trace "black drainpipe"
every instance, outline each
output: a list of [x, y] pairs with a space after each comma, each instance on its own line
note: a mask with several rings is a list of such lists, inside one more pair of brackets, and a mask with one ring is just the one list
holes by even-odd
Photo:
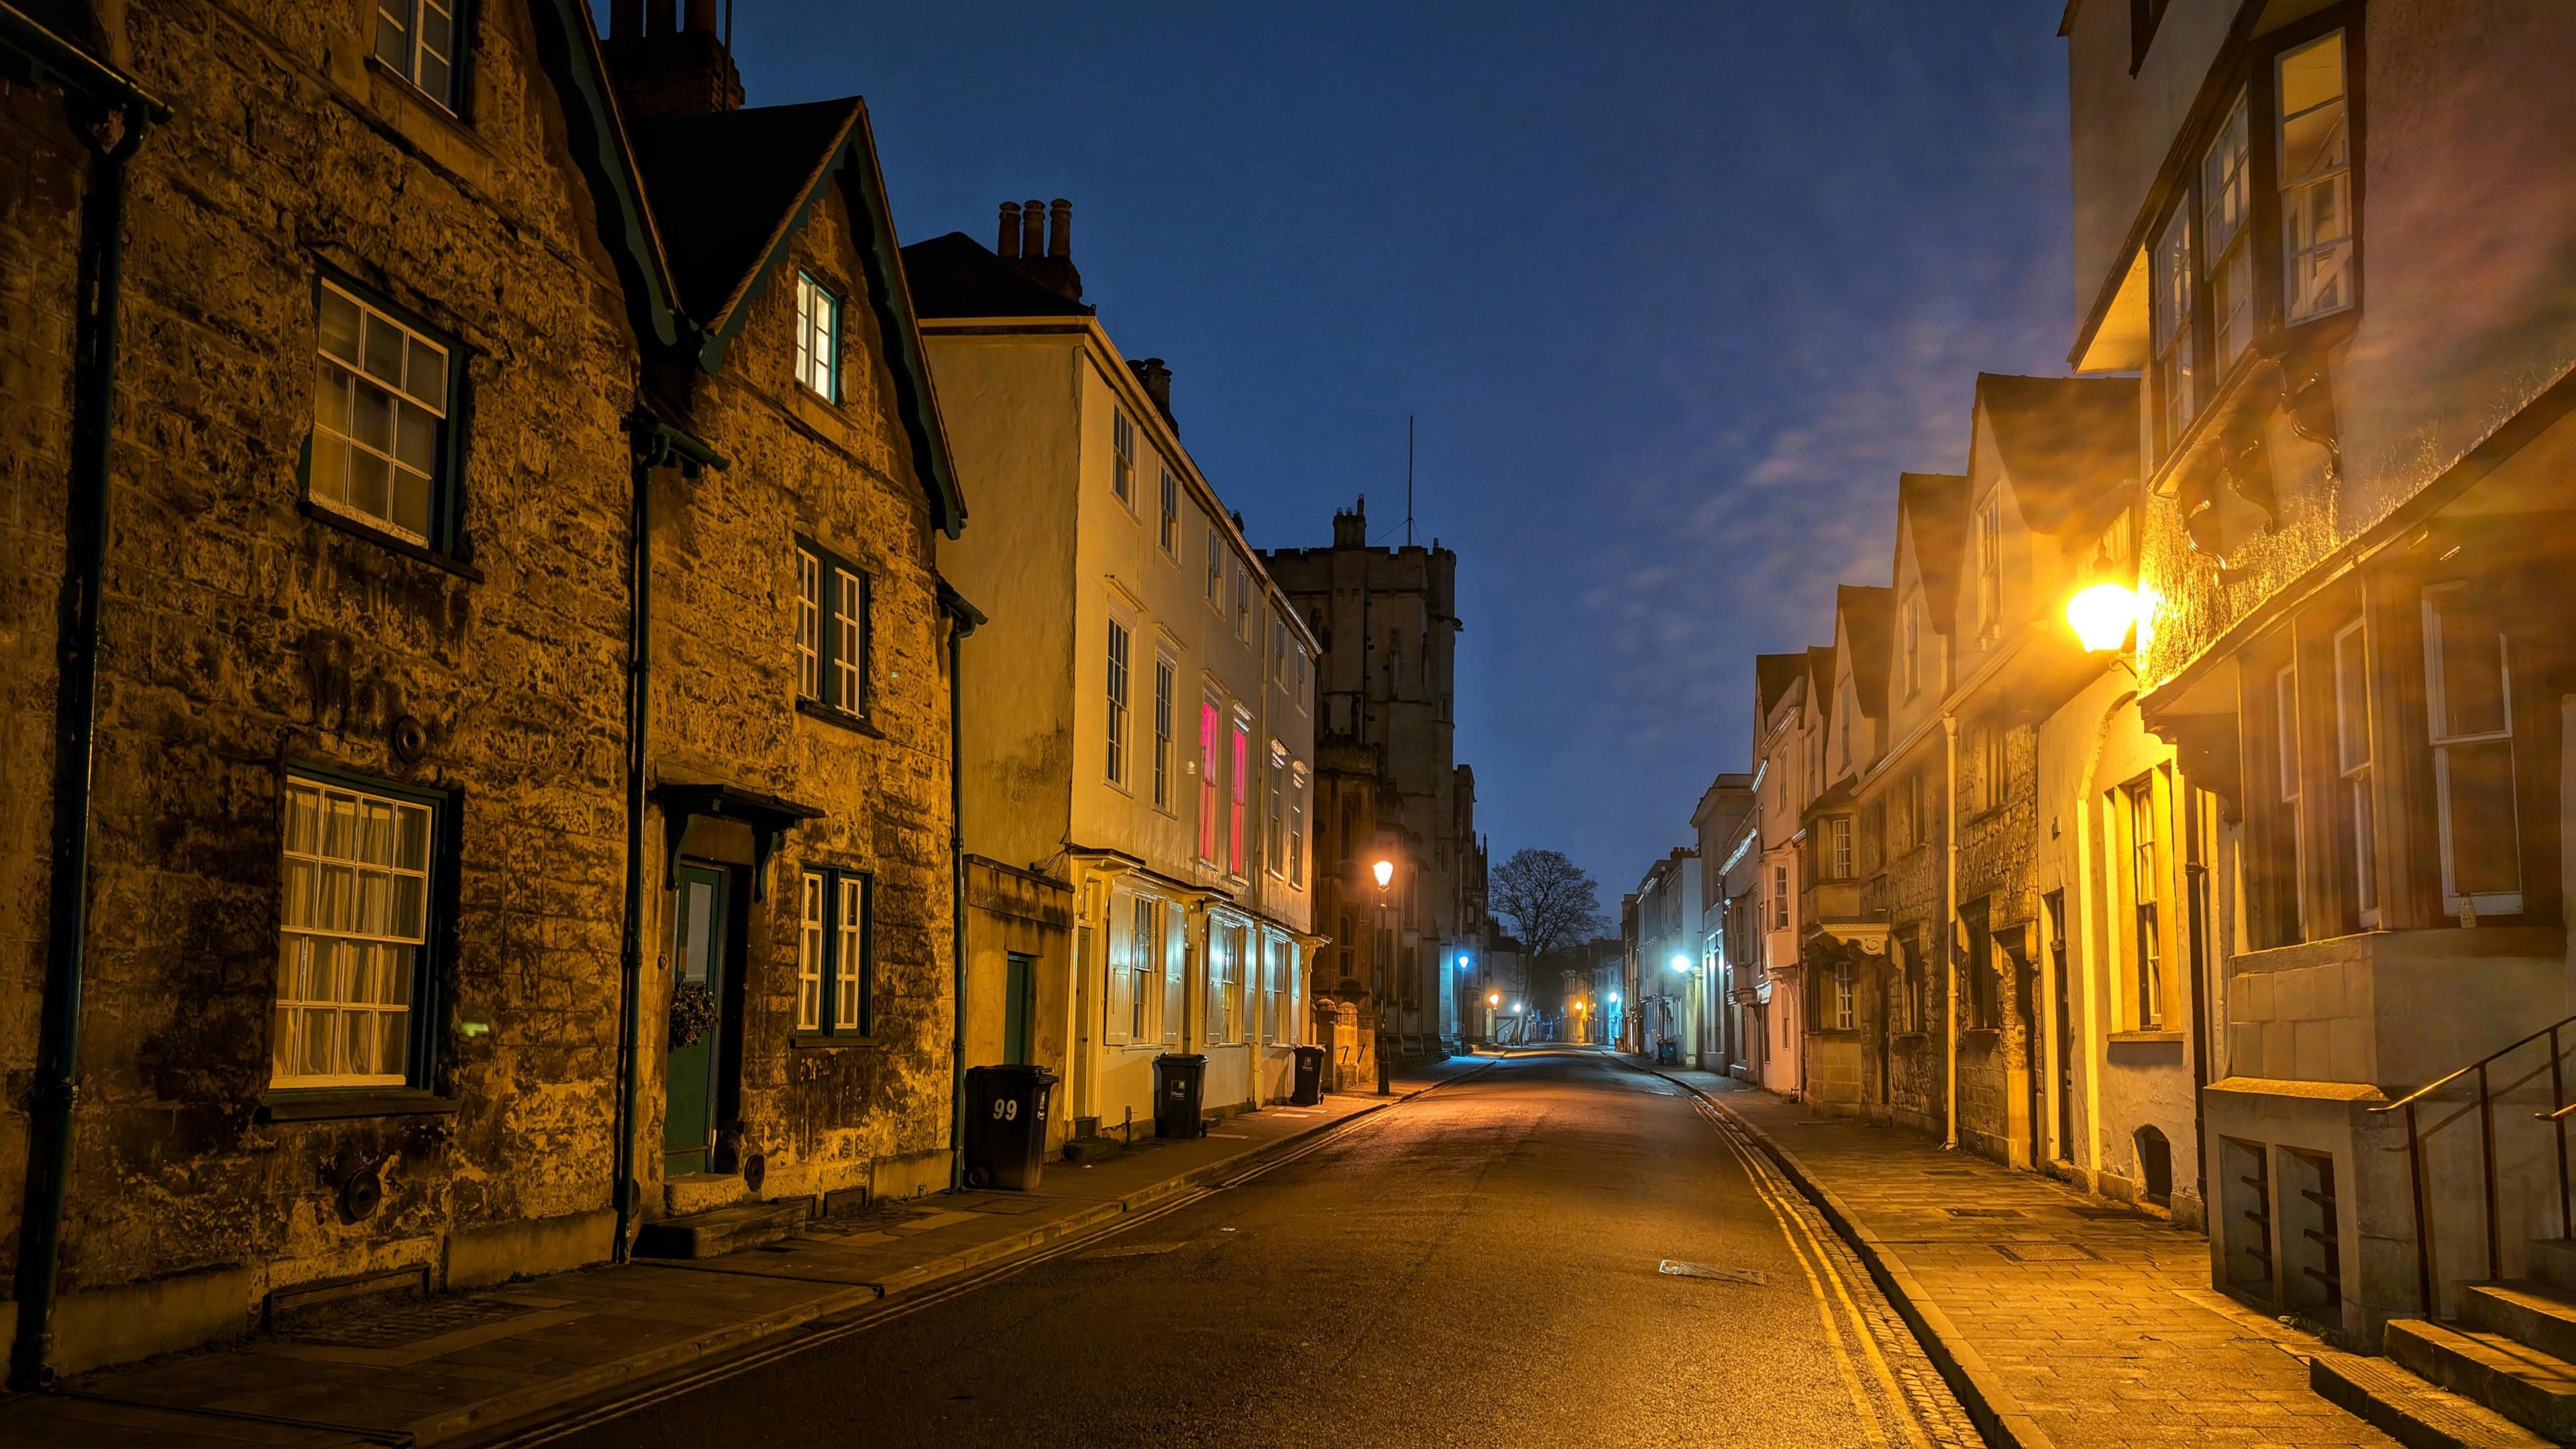
[[[84, 969], [98, 664], [120, 311], [126, 164], [151, 122], [168, 119], [169, 109], [110, 69], [14, 12], [6, 12], [0, 41], [39, 78], [62, 81], [79, 99], [72, 118], [96, 161], [86, 202], [81, 263], [88, 302], [76, 341], [76, 410], [66, 512], [66, 570], [59, 628], [55, 804], [47, 957], [34, 1078], [30, 1089], [28, 1166], [14, 1289], [18, 1310], [9, 1381], [18, 1390], [40, 1387], [51, 1380], [50, 1353], [70, 1171]], [[111, 113], [122, 124], [112, 144], [99, 134]]]
[[630, 623], [627, 714], [627, 862], [621, 955], [618, 1087], [614, 1118], [613, 1196], [616, 1221], [613, 1261], [628, 1260], [641, 1191], [636, 1177], [634, 1131], [639, 1045], [643, 915], [646, 876], [645, 837], [649, 703], [652, 472], [674, 462], [692, 479], [704, 468], [726, 469], [730, 462], [699, 440], [639, 409], [629, 420], [632, 454], [630, 562]]
[[940, 605], [952, 618], [949, 640], [952, 890], [952, 1039], [951, 1192], [962, 1189], [962, 1136], [967, 1007], [966, 880], [962, 825], [962, 640], [987, 618], [942, 581], [938, 586]]

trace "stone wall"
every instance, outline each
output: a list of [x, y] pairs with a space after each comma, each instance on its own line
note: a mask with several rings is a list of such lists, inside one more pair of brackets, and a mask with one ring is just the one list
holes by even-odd
[[[366, 32], [347, 5], [311, 0], [241, 10], [167, 0], [112, 7], [104, 47], [175, 108], [132, 161], [95, 786], [88, 988], [64, 1283], [69, 1294], [194, 1275], [226, 1286], [192, 1309], [196, 1336], [246, 1324], [260, 1294], [282, 1284], [395, 1265], [439, 1267], [448, 1235], [606, 1207], [622, 869], [624, 541], [633, 344], [522, 6], [487, 6], [474, 29], [473, 82], [459, 121], [367, 59]], [[448, 792], [454, 884], [436, 983], [430, 1113], [287, 1119], [269, 1109], [284, 775], [298, 765]], [[454, 339], [464, 360], [461, 528], [442, 555], [333, 524], [303, 499], [302, 462], [314, 411], [317, 277], [337, 273]], [[57, 300], [21, 308], [7, 315], [6, 478], [7, 618], [10, 833], [0, 840], [0, 903], [11, 1064], [22, 1061], [42, 972], [40, 863], [27, 835], [44, 794], [21, 791], [36, 707], [50, 708], [50, 583], [59, 576], [60, 412], [69, 327]], [[49, 94], [10, 95], [2, 252], [69, 254], [76, 200]], [[385, 1164], [384, 1206], [358, 1222], [339, 1210], [339, 1184], [370, 1162]], [[59, 277], [9, 266], [7, 286], [67, 296]], [[115, 1347], [66, 1341], [59, 1362], [115, 1355]], [[13, 1106], [7, 1172], [23, 1162]]]

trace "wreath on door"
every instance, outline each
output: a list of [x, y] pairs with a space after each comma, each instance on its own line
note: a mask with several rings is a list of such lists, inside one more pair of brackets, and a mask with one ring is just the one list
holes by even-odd
[[713, 991], [704, 983], [684, 981], [674, 987], [669, 1010], [668, 1043], [673, 1049], [694, 1045], [705, 1038], [718, 1022], [718, 1003]]

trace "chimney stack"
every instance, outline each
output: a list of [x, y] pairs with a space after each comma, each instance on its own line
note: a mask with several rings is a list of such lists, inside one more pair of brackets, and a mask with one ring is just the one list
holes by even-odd
[[1003, 202], [1000, 206], [1000, 235], [996, 253], [1016, 274], [1076, 303], [1082, 299], [1082, 282], [1070, 256], [1071, 201], [1059, 197], [1051, 203], [1033, 197], [1025, 202]]
[[1353, 510], [1336, 510], [1333, 519], [1333, 545], [1334, 549], [1361, 548], [1367, 547], [1367, 531], [1365, 509], [1365, 496], [1361, 494]]
[[1175, 433], [1179, 431], [1177, 421], [1173, 414], [1170, 397], [1171, 371], [1162, 358], [1155, 357], [1141, 360], [1129, 360], [1128, 365], [1158, 412]]
[[611, 14], [611, 33], [602, 50], [626, 115], [640, 119], [713, 114], [741, 109], [745, 97], [739, 73], [720, 32], [717, 0], [686, 0], [685, 12], [677, 0], [615, 0]]

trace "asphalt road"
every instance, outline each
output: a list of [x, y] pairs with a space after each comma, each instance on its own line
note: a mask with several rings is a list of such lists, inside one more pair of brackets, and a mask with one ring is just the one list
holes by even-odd
[[[893, 1299], [870, 1328], [552, 1441], [561, 1446], [706, 1446], [1129, 1445], [1171, 1446], [1536, 1445], [1907, 1446], [1979, 1443], [1957, 1406], [1852, 1257], [1805, 1205], [1680, 1088], [1598, 1057], [1519, 1057], [1344, 1128], [1290, 1161], [975, 1288], [911, 1306]], [[1666, 1275], [1664, 1259], [1698, 1264], [1759, 1282]]]

